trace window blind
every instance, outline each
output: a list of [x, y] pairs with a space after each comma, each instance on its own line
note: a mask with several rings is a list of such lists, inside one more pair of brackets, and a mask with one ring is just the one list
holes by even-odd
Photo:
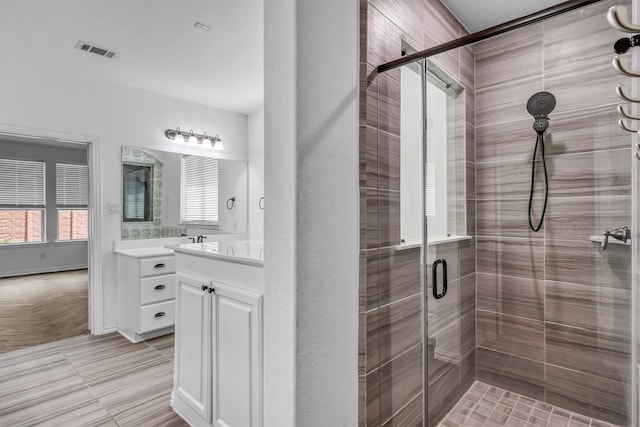
[[45, 163], [40, 161], [27, 161], [7, 159], [0, 159], [0, 205], [13, 206], [36, 207], [43, 207], [45, 204]]
[[56, 166], [56, 203], [58, 207], [88, 207], [88, 202], [89, 185], [88, 182], [88, 167], [85, 165], [63, 164], [58, 163]]
[[217, 225], [218, 221], [218, 160], [210, 158], [194, 156], [183, 156], [182, 181], [182, 222], [212, 225]]

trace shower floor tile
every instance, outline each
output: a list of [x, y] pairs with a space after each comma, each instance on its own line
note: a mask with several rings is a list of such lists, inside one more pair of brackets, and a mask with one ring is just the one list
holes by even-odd
[[593, 427], [617, 427], [617, 426], [562, 409], [500, 388], [476, 381], [473, 385], [438, 426], [443, 427], [478, 426], [497, 427], [503, 426], [514, 427], [576, 427], [580, 426]]

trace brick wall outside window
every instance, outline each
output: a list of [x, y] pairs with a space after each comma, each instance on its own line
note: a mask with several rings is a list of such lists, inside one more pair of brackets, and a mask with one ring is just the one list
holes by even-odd
[[0, 244], [12, 243], [39, 242], [43, 241], [42, 230], [42, 224], [43, 216], [41, 210], [0, 210]]

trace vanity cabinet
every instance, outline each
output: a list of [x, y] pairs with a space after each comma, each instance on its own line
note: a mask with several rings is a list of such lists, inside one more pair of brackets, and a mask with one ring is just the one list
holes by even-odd
[[117, 287], [118, 301], [118, 331], [132, 342], [136, 342], [173, 332], [175, 313], [175, 255], [169, 250], [162, 248], [156, 250], [144, 249], [137, 249], [117, 251], [117, 257], [118, 283]]
[[175, 349], [174, 389], [172, 395], [172, 408], [192, 426], [241, 427], [261, 427], [263, 418], [262, 401], [263, 368], [262, 347], [262, 315], [263, 294], [255, 289], [256, 281], [262, 281], [262, 268], [177, 254]]

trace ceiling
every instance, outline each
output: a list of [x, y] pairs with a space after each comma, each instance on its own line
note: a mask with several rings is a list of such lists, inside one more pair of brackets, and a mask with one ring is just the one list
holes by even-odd
[[[2, 0], [0, 10], [5, 18], [0, 26], [0, 49], [3, 61], [17, 61], [27, 66], [54, 67], [72, 75], [88, 76], [241, 114], [250, 114], [261, 109], [263, 104], [264, 53], [263, 48], [263, 0], [66, 0], [62, 1], [40, 0]], [[533, 2], [506, 0], [441, 0], [469, 31], [473, 32], [514, 19], [562, 2], [555, 0], [537, 0]], [[114, 60], [75, 49], [78, 40], [119, 53]], [[211, 31], [203, 31], [193, 26], [197, 22], [210, 26]]]
[[451, 11], [467, 30], [473, 33], [538, 11], [565, 2], [554, 0], [519, 1], [511, 0], [484, 0], [480, 1], [458, 0], [441, 0], [442, 3]]
[[[263, 100], [263, 0], [66, 0], [62, 1], [40, 0], [3, 0], [0, 10], [4, 19], [0, 29], [0, 49], [3, 61], [20, 61], [27, 66], [55, 67], [73, 75], [84, 75], [237, 113], [250, 114], [262, 108]], [[76, 49], [78, 40], [119, 53], [116, 58], [110, 59]], [[211, 27], [211, 31], [203, 31], [193, 26], [197, 21]]]

